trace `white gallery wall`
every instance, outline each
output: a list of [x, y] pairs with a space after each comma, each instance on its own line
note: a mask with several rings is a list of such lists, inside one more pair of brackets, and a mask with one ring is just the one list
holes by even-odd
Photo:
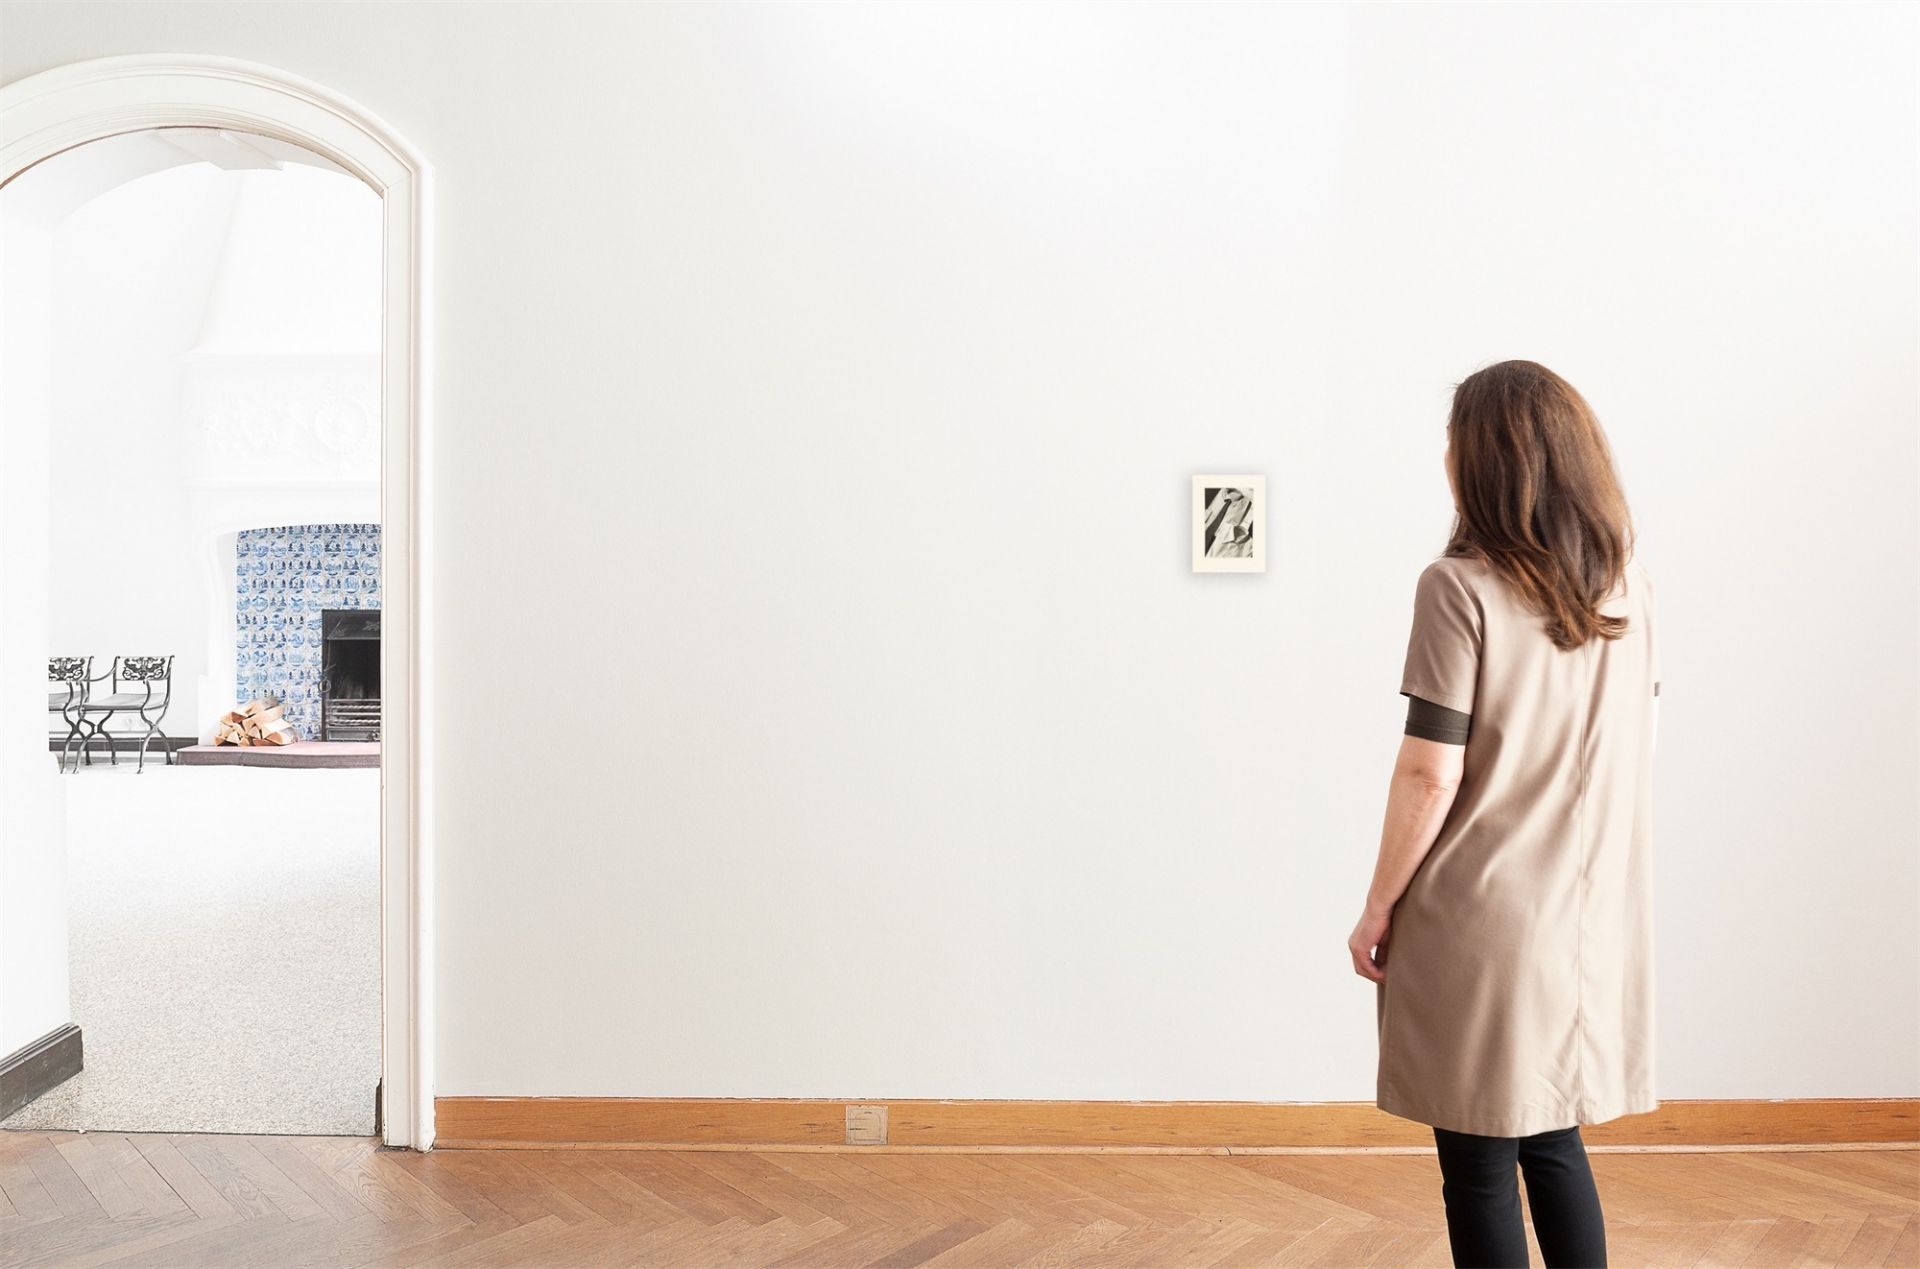
[[[440, 1094], [1099, 1098], [1370, 1099], [1374, 1000], [1343, 948], [1368, 880], [1404, 704], [1396, 691], [1416, 574], [1444, 543], [1450, 508], [1440, 462], [1449, 386], [1487, 360], [1533, 357], [1570, 377], [1611, 432], [1660, 602], [1665, 679], [1657, 798], [1659, 1092], [1670, 1099], [1920, 1094], [1916, 448], [1916, 18], [1894, 6], [106, 4], [0, 8], [0, 80], [111, 53], [192, 51], [258, 60], [331, 86], [387, 120], [435, 166], [436, 622]], [[1187, 476], [1205, 470], [1267, 473], [1275, 534], [1263, 576], [1188, 572]], [[617, 721], [609, 735], [556, 740], [581, 715]]]

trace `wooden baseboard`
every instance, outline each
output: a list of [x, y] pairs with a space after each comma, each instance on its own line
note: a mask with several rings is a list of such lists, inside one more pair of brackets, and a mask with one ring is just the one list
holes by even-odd
[[0, 1060], [0, 1119], [6, 1118], [44, 1093], [80, 1072], [83, 1066], [82, 1032], [77, 1025], [66, 1024], [29, 1043]]
[[[1312, 1103], [926, 1100], [856, 1102], [810, 1099], [443, 1097], [436, 1100], [436, 1138], [440, 1148], [493, 1148], [546, 1145], [597, 1148], [1079, 1150], [1086, 1149], [1221, 1152], [1297, 1149], [1431, 1148], [1432, 1130], [1360, 1102]], [[1669, 1100], [1654, 1111], [1584, 1128], [1582, 1138], [1592, 1146], [1743, 1147], [1920, 1142], [1920, 1099]]]

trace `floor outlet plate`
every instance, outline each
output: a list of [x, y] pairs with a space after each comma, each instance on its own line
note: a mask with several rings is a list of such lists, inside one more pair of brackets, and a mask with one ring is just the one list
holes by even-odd
[[846, 1105], [845, 1110], [845, 1144], [885, 1144], [887, 1139], [887, 1107], [883, 1105]]

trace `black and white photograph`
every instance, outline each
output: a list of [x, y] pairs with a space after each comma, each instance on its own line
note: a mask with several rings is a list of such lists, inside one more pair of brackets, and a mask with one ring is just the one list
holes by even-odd
[[1197, 572], [1265, 572], [1264, 475], [1203, 474], [1192, 477], [1193, 517], [1193, 570]]

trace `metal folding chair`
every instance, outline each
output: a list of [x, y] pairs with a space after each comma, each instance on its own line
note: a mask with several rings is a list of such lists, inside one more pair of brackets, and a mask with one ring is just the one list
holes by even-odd
[[[166, 766], [175, 762], [161, 725], [171, 699], [171, 656], [115, 656], [109, 674], [88, 679], [88, 684], [109, 681], [112, 689], [106, 696], [89, 695], [69, 709], [79, 721], [81, 752], [90, 766], [90, 741], [95, 738], [105, 739], [111, 763], [118, 765], [112, 735], [104, 730], [107, 723], [118, 713], [136, 714], [146, 726], [141, 740], [137, 773], [143, 773], [146, 750], [156, 734], [162, 741]], [[141, 690], [122, 690], [122, 685], [138, 684]]]
[[78, 708], [85, 701], [91, 682], [91, 657], [50, 657], [48, 663], [48, 682], [61, 685], [49, 693], [49, 713], [59, 713], [67, 725], [66, 736], [60, 752], [60, 770], [65, 771], [67, 755], [83, 734]]

